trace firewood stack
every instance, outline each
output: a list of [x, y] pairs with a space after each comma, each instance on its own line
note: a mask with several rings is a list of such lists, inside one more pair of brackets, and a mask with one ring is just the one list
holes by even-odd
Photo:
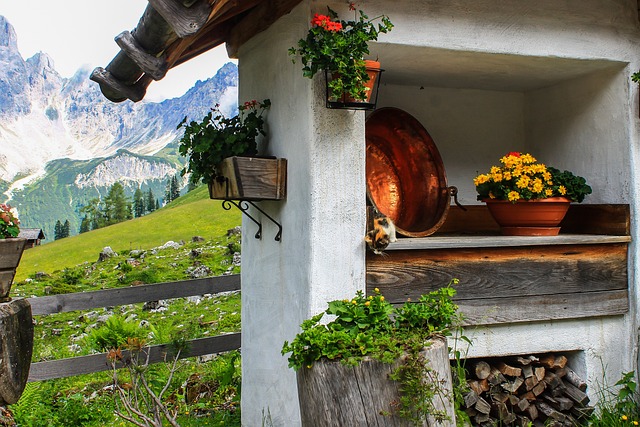
[[498, 425], [503, 426], [519, 426], [550, 427], [580, 426], [595, 408], [588, 406], [589, 398], [585, 392], [587, 385], [567, 364], [567, 359], [564, 355], [546, 354], [539, 356], [532, 355], [488, 360], [467, 360], [467, 381], [471, 390], [465, 396], [465, 406], [474, 426], [486, 427]]

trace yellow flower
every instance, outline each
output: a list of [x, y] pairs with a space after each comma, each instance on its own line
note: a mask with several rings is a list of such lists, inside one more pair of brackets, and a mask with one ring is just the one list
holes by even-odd
[[565, 187], [561, 185], [560, 187], [559, 185], [558, 191], [561, 195], [565, 195], [567, 191]]
[[533, 180], [532, 187], [531, 187], [533, 192], [536, 193], [541, 193], [543, 189], [543, 185], [541, 180], [538, 178], [537, 178]]
[[352, 300], [351, 302], [353, 305], [357, 304], [357, 301], [356, 300]]
[[625, 415], [622, 415], [621, 418], [621, 419], [625, 421], [629, 418]]
[[521, 198], [519, 193], [516, 191], [512, 191], [508, 193], [508, 200], [511, 201], [516, 201]]
[[366, 301], [364, 305], [366, 306], [370, 306], [370, 301]]
[[520, 157], [522, 163], [529, 164], [535, 163], [538, 160], [531, 155], [527, 153], [528, 154], [522, 154]]
[[380, 296], [380, 301], [384, 301], [385, 299], [385, 297], [384, 296]]
[[517, 188], [524, 189], [528, 187], [530, 180], [530, 179], [527, 175], [523, 175], [517, 180], [516, 184]]
[[377, 288], [374, 288], [374, 292], [379, 293], [380, 292], [379, 288], [375, 287]]
[[637, 426], [639, 425], [638, 421], [633, 421], [633, 423], [636, 427]]
[[545, 192], [546, 197], [551, 197], [553, 193], [553, 190], [549, 189], [546, 189]]
[[503, 176], [504, 180], [510, 180], [512, 178], [511, 174], [512, 173], [508, 171], [504, 171]]
[[497, 173], [495, 174], [491, 174], [491, 179], [495, 182], [501, 182], [503, 177], [502, 173]]
[[474, 180], [474, 185], [477, 186], [484, 183], [488, 182], [490, 178], [489, 177], [489, 176], [485, 174], [480, 174], [482, 175], [478, 175]]

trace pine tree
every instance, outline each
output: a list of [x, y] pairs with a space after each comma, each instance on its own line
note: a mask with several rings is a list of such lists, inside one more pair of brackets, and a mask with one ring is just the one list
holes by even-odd
[[57, 220], [54, 227], [54, 240], [58, 240], [58, 239], [62, 238], [62, 225], [60, 221], [61, 220]]
[[133, 198], [133, 212], [135, 217], [142, 217], [145, 213], [145, 205], [144, 194], [139, 187], [135, 192]]
[[62, 231], [61, 236], [61, 238], [64, 238], [69, 237], [70, 233], [70, 223], [68, 219], [67, 219], [62, 226], [61, 231]]
[[147, 191], [145, 206], [147, 214], [148, 213], [152, 212], [157, 209], [155, 196], [154, 195], [150, 187], [148, 193]]
[[106, 226], [106, 222], [104, 212], [102, 208], [100, 199], [94, 198], [89, 201], [88, 205], [83, 206], [80, 210], [80, 213], [85, 214], [85, 217], [88, 223], [86, 226], [86, 231], [93, 230]]
[[178, 182], [177, 176], [175, 175], [174, 175], [171, 180], [170, 189], [171, 197], [171, 201], [175, 200], [180, 197], [180, 188]]
[[119, 182], [115, 182], [111, 187], [104, 201], [104, 212], [106, 220], [106, 225], [112, 225], [132, 218], [131, 203], [125, 195], [124, 188]]
[[82, 220], [80, 225], [79, 232], [81, 234], [90, 231], [90, 221], [88, 217], [86, 216], [84, 216]]

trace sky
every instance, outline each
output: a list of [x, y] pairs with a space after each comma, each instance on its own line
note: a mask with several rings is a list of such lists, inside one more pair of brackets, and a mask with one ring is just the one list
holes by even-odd
[[[85, 66], [92, 70], [98, 66], [105, 67], [120, 50], [113, 38], [123, 31], [134, 29], [148, 4], [148, 0], [112, 0], [105, 2], [93, 0], [0, 0], [0, 12], [13, 26], [17, 35], [19, 50], [25, 60], [40, 51], [48, 54], [53, 60], [55, 68], [63, 77], [70, 77], [80, 68]], [[170, 70], [164, 79], [150, 84], [145, 100], [157, 102], [182, 95], [199, 80], [204, 80], [214, 75], [221, 66], [230, 61], [226, 53], [226, 48], [222, 45]]]

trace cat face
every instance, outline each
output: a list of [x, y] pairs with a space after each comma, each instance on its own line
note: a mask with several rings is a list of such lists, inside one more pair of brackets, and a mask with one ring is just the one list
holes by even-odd
[[390, 243], [396, 241], [395, 228], [391, 220], [387, 217], [379, 217], [374, 219], [373, 224], [373, 229], [367, 232], [365, 239], [367, 245], [376, 255], [382, 255], [384, 251]]

